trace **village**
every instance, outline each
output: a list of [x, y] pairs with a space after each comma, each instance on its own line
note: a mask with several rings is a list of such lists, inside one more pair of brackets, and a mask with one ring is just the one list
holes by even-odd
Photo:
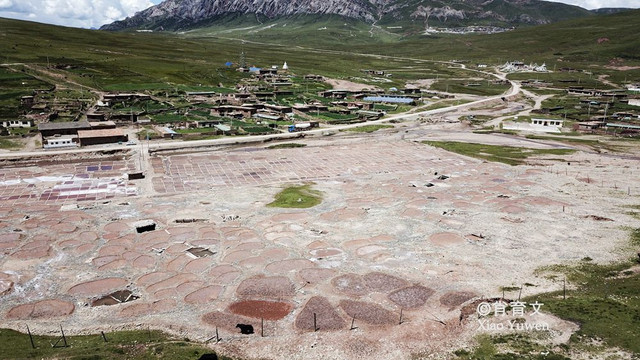
[[[378, 86], [346, 81], [330, 83], [324, 76], [311, 74], [295, 75], [286, 62], [281, 66], [258, 67], [238, 66], [236, 71], [246, 74], [234, 87], [203, 91], [112, 93], [82, 93], [84, 98], [61, 100], [51, 95], [55, 88], [34, 90], [32, 95], [20, 97], [22, 114], [15, 119], [2, 119], [2, 134], [9, 137], [37, 135], [42, 148], [55, 149], [108, 144], [132, 145], [141, 140], [192, 140], [211, 139], [219, 137], [261, 135], [304, 131], [314, 128], [330, 128], [337, 125], [364, 123], [382, 118], [386, 115], [407, 112], [454, 99], [464, 99], [464, 94], [435, 90], [407, 83], [404, 88], [389, 87], [385, 89]], [[575, 79], [577, 71], [563, 68], [558, 70], [557, 74], [568, 74], [567, 78], [551, 82], [524, 78], [516, 81], [524, 88], [533, 91], [556, 91], [537, 109], [533, 109], [530, 117], [508, 119], [496, 125], [499, 129], [527, 132], [582, 132], [632, 136], [640, 132], [640, 92], [637, 85], [629, 85], [627, 89], [605, 88], [607, 89], [585, 88]], [[512, 61], [499, 67], [499, 71], [508, 74], [551, 74], [545, 64], [526, 64], [521, 61]], [[363, 76], [388, 78], [394, 75], [381, 70], [362, 70]], [[464, 87], [471, 90], [483, 84], [472, 80], [464, 83]], [[563, 98], [564, 105], [551, 106], [553, 98]], [[475, 67], [482, 71], [489, 68], [486, 64], [479, 64]], [[507, 84], [506, 80], [492, 82]], [[336, 86], [346, 84], [344, 89]]]

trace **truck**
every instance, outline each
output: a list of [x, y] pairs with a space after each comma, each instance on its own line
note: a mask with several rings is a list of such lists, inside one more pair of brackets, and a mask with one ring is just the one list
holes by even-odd
[[288, 130], [290, 133], [302, 131], [306, 131], [319, 126], [319, 122], [307, 122], [305, 123], [301, 123], [289, 125]]

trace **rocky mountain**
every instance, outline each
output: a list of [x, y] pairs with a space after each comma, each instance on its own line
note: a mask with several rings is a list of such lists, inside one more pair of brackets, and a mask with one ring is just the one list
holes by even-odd
[[235, 16], [253, 15], [270, 19], [303, 15], [337, 15], [369, 23], [377, 23], [390, 24], [411, 22], [417, 24], [431, 26], [463, 26], [472, 25], [515, 26], [523, 24], [535, 25], [591, 15], [589, 11], [578, 7], [559, 3], [536, 0], [167, 0], [157, 5], [140, 12], [129, 18], [103, 26], [101, 30], [151, 29], [178, 30], [202, 27], [220, 20]]

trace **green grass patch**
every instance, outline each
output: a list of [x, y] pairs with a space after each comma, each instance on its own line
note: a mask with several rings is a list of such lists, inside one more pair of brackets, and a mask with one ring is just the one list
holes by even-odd
[[392, 125], [387, 125], [377, 124], [375, 125], [368, 125], [347, 129], [343, 130], [346, 131], [351, 132], [366, 133], [371, 133], [381, 129], [394, 128], [394, 126]]
[[575, 152], [571, 149], [535, 149], [514, 147], [490, 145], [471, 143], [423, 141], [423, 143], [429, 145], [441, 148], [456, 153], [489, 161], [499, 162], [514, 166], [524, 164], [526, 159], [532, 156], [549, 155], [566, 155]]
[[9, 139], [4, 139], [0, 138], [0, 148], [3, 149], [14, 149], [21, 148], [21, 145], [18, 143]]
[[[197, 359], [204, 354], [211, 354], [215, 352], [183, 338], [174, 338], [159, 331], [119, 331], [106, 334], [108, 342], [104, 341], [101, 335], [66, 336], [68, 347], [51, 347], [60, 337], [52, 336], [33, 336], [36, 348], [32, 349], [28, 335], [10, 329], [0, 329], [0, 358], [5, 359], [154, 359], [160, 358], [165, 359], [188, 360]], [[219, 359], [231, 360], [228, 357], [219, 357]], [[61, 340], [58, 345], [64, 345]]]
[[[562, 291], [548, 293], [532, 297], [526, 301], [538, 301], [544, 303], [544, 310], [562, 318], [576, 322], [580, 324], [580, 330], [572, 336], [570, 343], [575, 344], [587, 343], [592, 339], [602, 339], [609, 347], [618, 347], [636, 354], [640, 354], [640, 344], [637, 340], [640, 336], [640, 275], [628, 270], [633, 263], [629, 262], [609, 265], [601, 265], [590, 262], [584, 261], [575, 266], [558, 266], [541, 269], [540, 273], [564, 274], [569, 282], [575, 289], [567, 291], [566, 300], [563, 300]], [[631, 242], [636, 246], [640, 244], [640, 229], [635, 229], [631, 234]]]
[[269, 146], [268, 149], [278, 149], [295, 148], [299, 148], [308, 146], [306, 144], [292, 143], [284, 143], [282, 144], [278, 144]]
[[322, 193], [319, 191], [311, 189], [311, 184], [288, 187], [277, 194], [274, 201], [266, 205], [269, 207], [292, 208], [309, 208], [320, 204], [322, 200]]
[[[471, 360], [489, 359], [510, 360], [569, 360], [569, 358], [557, 353], [550, 351], [548, 347], [538, 344], [533, 337], [528, 334], [508, 334], [491, 336], [484, 334], [476, 337], [477, 344], [472, 351], [464, 350], [458, 350], [453, 353], [458, 359]], [[540, 353], [545, 352], [546, 356]]]

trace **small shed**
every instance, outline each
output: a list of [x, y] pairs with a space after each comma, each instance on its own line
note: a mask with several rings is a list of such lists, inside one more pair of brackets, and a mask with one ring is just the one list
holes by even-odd
[[98, 145], [124, 142], [128, 142], [128, 137], [124, 133], [122, 129], [102, 129], [98, 130], [82, 130], [78, 131], [78, 137], [80, 145], [81, 146]]

